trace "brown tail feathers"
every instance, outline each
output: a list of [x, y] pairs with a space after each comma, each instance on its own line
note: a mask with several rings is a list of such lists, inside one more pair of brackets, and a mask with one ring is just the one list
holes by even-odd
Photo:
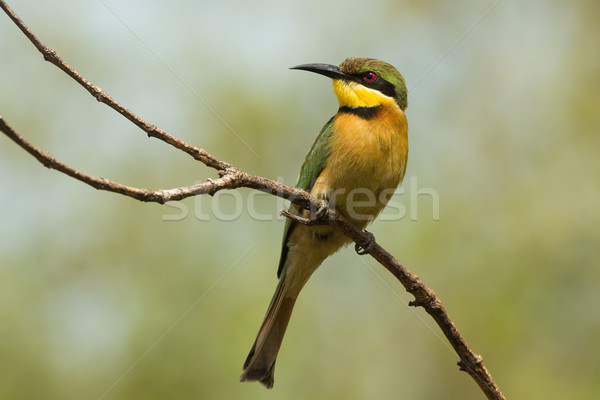
[[281, 282], [271, 303], [253, 346], [244, 364], [243, 371], [239, 381], [258, 381], [268, 388], [272, 388], [274, 383], [274, 369], [277, 356], [280, 347], [295, 303], [296, 298], [284, 297], [284, 287], [285, 283]]

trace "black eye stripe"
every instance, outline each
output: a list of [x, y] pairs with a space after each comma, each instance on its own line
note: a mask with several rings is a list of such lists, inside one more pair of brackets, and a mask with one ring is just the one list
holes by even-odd
[[368, 81], [365, 79], [366, 73], [363, 73], [359, 75], [354, 75], [356, 82], [360, 83], [366, 87], [374, 89], [379, 91], [383, 94], [389, 97], [395, 98], [397, 95], [394, 85], [386, 81], [380, 76], [375, 73], [376, 77], [373, 81]]
[[373, 88], [378, 90], [380, 91], [385, 95], [394, 98], [398, 95], [397, 94], [396, 89], [394, 85], [382, 79], [380, 79], [373, 83], [375, 83], [375, 84]]

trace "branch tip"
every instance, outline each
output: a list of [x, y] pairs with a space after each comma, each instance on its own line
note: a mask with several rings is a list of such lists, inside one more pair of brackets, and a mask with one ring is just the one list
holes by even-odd
[[421, 302], [415, 299], [416, 300], [409, 301], [408, 306], [413, 307], [423, 307], [424, 304]]

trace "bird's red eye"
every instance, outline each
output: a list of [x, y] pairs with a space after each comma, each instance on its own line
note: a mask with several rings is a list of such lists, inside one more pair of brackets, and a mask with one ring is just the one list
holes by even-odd
[[377, 75], [373, 72], [370, 71], [366, 73], [365, 72], [364, 79], [367, 82], [374, 82], [377, 77]]

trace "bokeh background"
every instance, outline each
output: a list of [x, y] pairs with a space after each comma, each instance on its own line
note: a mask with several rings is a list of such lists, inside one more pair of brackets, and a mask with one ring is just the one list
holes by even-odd
[[[338, 63], [347, 56], [372, 56], [393, 63], [405, 76], [409, 89], [410, 160], [405, 183], [394, 198], [396, 205], [371, 227], [379, 242], [436, 291], [467, 340], [482, 357], [506, 396], [513, 399], [597, 399], [600, 394], [600, 96], [600, 7], [598, 1], [358, 1], [334, 2], [220, 1], [137, 1], [91, 0], [40, 2], [10, 0], [10, 4], [36, 34], [81, 73], [149, 122], [250, 172], [294, 184], [303, 157], [319, 129], [338, 107], [327, 78], [286, 68], [306, 62]], [[283, 222], [278, 215], [284, 201], [248, 190], [184, 201], [179, 205], [144, 204], [115, 194], [100, 192], [43, 166], [3, 136], [0, 141], [0, 398], [23, 399], [382, 399], [483, 399], [477, 385], [455, 366], [457, 358], [426, 313], [406, 307], [411, 297], [378, 263], [347, 248], [329, 259], [310, 281], [298, 302], [277, 365], [274, 391], [237, 380], [274, 288]], [[80, 170], [136, 187], [165, 188], [194, 184], [216, 175], [189, 157], [146, 135], [92, 97], [55, 67], [47, 63], [3, 12], [0, 16], [0, 114], [31, 142]]]

